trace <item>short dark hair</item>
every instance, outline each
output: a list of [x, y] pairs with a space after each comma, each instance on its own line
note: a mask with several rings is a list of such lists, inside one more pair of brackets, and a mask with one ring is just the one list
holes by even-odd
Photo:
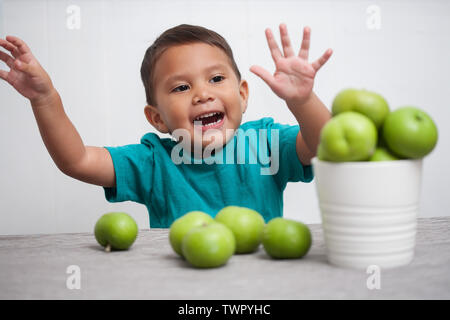
[[146, 51], [141, 67], [141, 77], [145, 89], [147, 104], [152, 105], [156, 105], [154, 93], [154, 69], [157, 61], [165, 50], [173, 46], [198, 42], [205, 43], [219, 48], [223, 50], [230, 60], [231, 65], [239, 81], [241, 80], [241, 75], [234, 59], [232, 50], [225, 39], [217, 33], [204, 27], [185, 24], [182, 24], [167, 30], [158, 37], [154, 42]]

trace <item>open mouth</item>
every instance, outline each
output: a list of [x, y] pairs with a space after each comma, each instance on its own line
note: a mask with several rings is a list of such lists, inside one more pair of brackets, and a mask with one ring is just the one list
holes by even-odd
[[213, 113], [204, 114], [195, 118], [194, 120], [194, 124], [200, 124], [196, 122], [201, 122], [203, 129], [206, 129], [220, 126], [223, 121], [224, 117], [224, 113], [220, 112], [211, 112]]

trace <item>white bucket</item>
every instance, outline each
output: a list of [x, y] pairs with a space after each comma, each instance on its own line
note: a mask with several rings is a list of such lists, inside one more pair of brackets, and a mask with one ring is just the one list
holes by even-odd
[[364, 269], [371, 265], [376, 265], [382, 268], [391, 268], [409, 264], [413, 260], [414, 253], [421, 184], [422, 160], [405, 160], [370, 162], [344, 162], [336, 163], [323, 161], [316, 158], [312, 160], [316, 181], [316, 188], [318, 196], [328, 262], [337, 266]]

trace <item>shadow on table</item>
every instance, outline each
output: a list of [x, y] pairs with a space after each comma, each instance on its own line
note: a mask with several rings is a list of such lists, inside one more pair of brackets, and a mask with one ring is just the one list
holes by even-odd
[[262, 253], [257, 255], [257, 258], [263, 260], [280, 261], [301, 260], [310, 262], [323, 264], [327, 264], [327, 258], [325, 254], [317, 253], [312, 253], [308, 254], [302, 258], [296, 259], [275, 259], [271, 257], [267, 254], [266, 253]]
[[[90, 245], [86, 247], [94, 251], [99, 252], [105, 252], [106, 254], [105, 248], [99, 245]], [[132, 252], [134, 248], [132, 246], [131, 248], [124, 250], [119, 250], [113, 249], [109, 252], [106, 253], [110, 254], [119, 253]]]
[[100, 252], [105, 251], [104, 247], [103, 247], [99, 245], [89, 245], [88, 248], [95, 251]]
[[177, 266], [183, 268], [187, 268], [192, 269], [192, 267], [186, 260], [179, 256], [174, 253], [172, 254], [166, 254], [161, 256], [162, 259], [170, 261], [176, 265]]

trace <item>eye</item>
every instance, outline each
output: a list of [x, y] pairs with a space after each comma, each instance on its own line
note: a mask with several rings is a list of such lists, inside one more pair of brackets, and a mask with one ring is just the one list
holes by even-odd
[[217, 76], [216, 76], [211, 79], [211, 81], [216, 82], [220, 82], [224, 80], [225, 78], [223, 76], [219, 75]]
[[187, 85], [183, 85], [179, 86], [173, 89], [172, 92], [181, 92], [189, 89], [189, 86]]

